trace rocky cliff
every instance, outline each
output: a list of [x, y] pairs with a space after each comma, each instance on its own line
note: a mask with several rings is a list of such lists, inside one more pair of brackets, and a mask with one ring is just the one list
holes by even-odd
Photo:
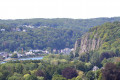
[[75, 44], [74, 54], [78, 53], [80, 54], [86, 52], [97, 50], [102, 51], [108, 51], [106, 50], [111, 51], [116, 51], [118, 48], [120, 51], [120, 22], [114, 22], [112, 23], [106, 23], [100, 26], [97, 26], [90, 29], [89, 32], [88, 32], [84, 35], [80, 38], [82, 39], [77, 40]]
[[77, 40], [75, 44], [75, 48], [74, 46], [75, 52], [78, 47], [79, 49], [79, 54], [82, 53], [86, 52], [93, 51], [99, 48], [102, 43], [102, 41], [100, 37], [99, 38], [97, 33], [91, 37], [92, 33], [93, 34], [91, 31], [90, 33], [86, 33], [85, 36], [84, 34], [82, 38]]

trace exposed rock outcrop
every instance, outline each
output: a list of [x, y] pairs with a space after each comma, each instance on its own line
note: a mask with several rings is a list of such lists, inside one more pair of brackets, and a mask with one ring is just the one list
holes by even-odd
[[74, 49], [76, 52], [76, 50], [79, 46], [79, 54], [82, 53], [91, 51], [96, 50], [99, 48], [102, 43], [102, 39], [101, 41], [100, 37], [98, 37], [97, 33], [95, 34], [91, 37], [92, 33], [93, 34], [91, 31], [90, 33], [86, 33], [85, 36], [84, 34], [82, 38], [76, 41]]
[[78, 55], [79, 52], [79, 56], [81, 53], [89, 53], [91, 51], [98, 51], [101, 55], [101, 52], [110, 51], [114, 52], [113, 51], [117, 52], [115, 51], [120, 50], [120, 22], [118, 22], [108, 23], [110, 22], [106, 23], [100, 26], [96, 26], [90, 29], [86, 34], [82, 36], [80, 40], [77, 40], [77, 41], [75, 45], [75, 55]]

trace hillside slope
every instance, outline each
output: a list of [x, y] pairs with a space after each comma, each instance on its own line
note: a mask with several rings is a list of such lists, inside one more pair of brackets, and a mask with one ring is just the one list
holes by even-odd
[[[52, 50], [53, 49], [63, 49], [67, 47], [68, 48], [73, 48], [74, 42], [82, 35], [80, 31], [79, 30], [65, 29], [61, 29], [46, 27], [47, 28], [42, 27], [44, 28], [36, 28], [32, 29], [26, 28], [24, 29], [19, 31], [15, 31], [20, 28], [14, 28], [7, 27], [5, 28], [4, 26], [5, 30], [6, 31], [0, 31], [0, 45], [1, 43], [0, 47], [0, 51], [13, 51], [17, 50], [18, 51], [22, 49], [23, 48], [24, 50], [37, 49], [47, 49], [47, 48]], [[26, 30], [26, 32], [22, 31], [25, 30]], [[14, 29], [15, 29], [16, 30], [12, 30]]]
[[[73, 48], [73, 46], [76, 40], [82, 36], [80, 35], [82, 35], [90, 29], [91, 27], [103, 24], [103, 23], [108, 22], [120, 21], [120, 17], [114, 17], [112, 18], [102, 18], [84, 19], [69, 19], [65, 18], [47, 19], [40, 19], [42, 18], [34, 19], [26, 19], [8, 20], [0, 20], [0, 31], [1, 32], [0, 37], [1, 38], [0, 43], [0, 51], [8, 51], [21, 50], [22, 47], [24, 50], [35, 49], [45, 49], [49, 48], [54, 49], [62, 49], [67, 47], [69, 48]], [[85, 46], [84, 47], [82, 50], [83, 53], [84, 51], [85, 50], [89, 50]], [[84, 42], [80, 44], [85, 44], [86, 41], [83, 39]], [[92, 49], [93, 51], [95, 46], [93, 46]], [[92, 44], [96, 43], [94, 39], [93, 41], [94, 43]], [[87, 36], [86, 39], [87, 41]], [[2, 32], [1, 30], [3, 30]], [[5, 31], [4, 33], [4, 29]], [[89, 34], [91, 34], [90, 32]], [[91, 42], [90, 40], [89, 42]], [[87, 42], [86, 44], [88, 44]]]
[[62, 28], [69, 29], [67, 28], [74, 29], [79, 29], [81, 31], [85, 32], [89, 30], [89, 28], [103, 24], [107, 22], [109, 22], [120, 21], [120, 17], [113, 17], [111, 18], [99, 18], [85, 19], [76, 19], [62, 18], [47, 19], [42, 18], [30, 19], [23, 19], [9, 20], [0, 20], [0, 24], [5, 24], [11, 26], [17, 26], [26, 25], [30, 25], [35, 27], [39, 27], [44, 26], [56, 28]]
[[[89, 30], [89, 32], [82, 36], [82, 38], [76, 41], [75, 48], [75, 49], [79, 54], [91, 51], [96, 51], [94, 50], [101, 51], [109, 51], [107, 50], [111, 51], [115, 51], [116, 49], [120, 49], [120, 22], [114, 22], [112, 23], [106, 23], [100, 26], [94, 27]], [[78, 45], [79, 43], [79, 47]]]

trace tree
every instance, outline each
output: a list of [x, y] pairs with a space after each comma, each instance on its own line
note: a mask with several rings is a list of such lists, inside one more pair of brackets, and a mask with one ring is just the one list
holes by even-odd
[[52, 80], [68, 80], [65, 78], [61, 75], [57, 75], [59, 74], [55, 75], [52, 77]]
[[38, 80], [36, 76], [32, 75], [30, 75], [26, 77], [25, 80]]
[[79, 47], [77, 47], [77, 48], [74, 55], [75, 57], [79, 57]]
[[108, 59], [108, 58], [116, 56], [116, 54], [112, 52], [103, 52], [100, 56], [100, 61], [104, 60], [104, 58]]
[[44, 77], [37, 77], [38, 80], [44, 80]]
[[23, 80], [23, 79], [22, 75], [18, 73], [13, 73], [15, 74], [7, 79], [10, 80]]
[[37, 70], [35, 74], [36, 76], [45, 77], [45, 73], [41, 70]]
[[102, 76], [104, 80], [120, 80], [120, 67], [117, 67], [115, 64], [111, 63], [107, 63], [104, 68], [103, 70], [102, 68]]
[[94, 78], [94, 72], [90, 71], [88, 73], [87, 71], [86, 77], [90, 80], [94, 80], [95, 76]]
[[100, 67], [101, 65], [99, 58], [99, 53], [98, 52], [94, 52], [91, 57], [90, 60], [91, 64], [95, 65]]
[[120, 50], [118, 49], [116, 49], [115, 52], [118, 57], [120, 54]]
[[25, 74], [24, 76], [25, 80], [29, 75], [30, 77], [30, 74]]
[[76, 69], [68, 67], [63, 70], [62, 71], [62, 76], [68, 79], [72, 79], [73, 77], [77, 77], [78, 75], [77, 71], [76, 70]]
[[83, 79], [79, 76], [78, 76], [74, 79], [77, 80], [81, 80]]
[[70, 59], [73, 59], [74, 57], [73, 51], [71, 51], [69, 57], [70, 55]]
[[23, 70], [24, 69], [22, 64], [17, 64], [15, 68], [17, 73], [18, 73], [22, 74]]
[[3, 80], [3, 75], [0, 71], [0, 80]]

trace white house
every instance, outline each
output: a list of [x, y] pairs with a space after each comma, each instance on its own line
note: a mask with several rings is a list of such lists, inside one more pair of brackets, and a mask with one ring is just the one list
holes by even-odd
[[29, 55], [35, 55], [35, 54], [31, 52], [27, 52], [24, 54]]
[[1, 31], [5, 31], [5, 29], [1, 29]]
[[73, 49], [67, 48], [64, 49], [63, 50], [62, 48], [61, 53], [68, 54], [72, 51], [73, 51]]
[[97, 66], [94, 66], [92, 70], [93, 71], [95, 71], [99, 69]]

